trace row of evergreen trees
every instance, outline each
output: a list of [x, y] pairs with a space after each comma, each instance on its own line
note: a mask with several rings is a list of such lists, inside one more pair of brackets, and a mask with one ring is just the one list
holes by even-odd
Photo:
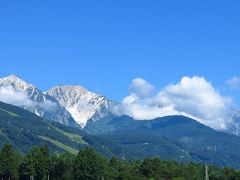
[[[47, 146], [37, 148], [37, 147], [32, 148], [28, 153], [23, 156], [14, 151], [11, 145], [7, 144], [0, 150], [0, 178], [4, 180], [14, 179], [31, 180], [43, 180], [47, 179], [54, 180], [88, 180], [119, 179], [126, 180], [130, 179], [137, 180], [153, 179], [180, 180], [203, 180], [205, 175], [205, 166], [202, 164], [191, 163], [187, 164], [183, 164], [173, 161], [164, 161], [158, 158], [146, 159], [142, 161], [137, 160], [131, 161], [123, 161], [116, 158], [106, 159], [89, 147], [79, 151], [78, 155], [74, 155], [67, 153], [59, 155], [54, 154], [50, 154]], [[221, 169], [214, 166], [209, 166], [209, 179], [214, 180], [240, 180], [240, 172], [230, 168]]]

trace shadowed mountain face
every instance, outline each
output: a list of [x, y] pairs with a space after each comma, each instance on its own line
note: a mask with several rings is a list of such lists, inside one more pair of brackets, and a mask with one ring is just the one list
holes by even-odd
[[[0, 146], [2, 146], [6, 143], [11, 143], [17, 151], [25, 153], [33, 146], [38, 146], [42, 145], [47, 144], [52, 152], [62, 152], [66, 151], [72, 153], [77, 153], [78, 150], [86, 146], [89, 146], [94, 148], [107, 156], [121, 156], [121, 154], [116, 153], [111, 149], [118, 148], [118, 146], [113, 144], [110, 140], [106, 139], [102, 139], [93, 135], [90, 135], [78, 129], [73, 128], [51, 121], [45, 120], [38, 116], [25, 110], [18, 107], [0, 102]], [[121, 153], [121, 150], [118, 151]]]
[[[38, 146], [47, 144], [53, 152], [62, 152], [66, 151], [72, 153], [77, 153], [78, 150], [86, 146], [92, 147], [101, 153], [109, 157], [115, 156], [128, 159], [149, 157], [153, 156], [152, 155], [147, 147], [144, 153], [142, 153], [142, 148], [146, 143], [138, 143], [133, 146], [130, 144], [123, 145], [119, 143], [114, 142], [111, 137], [91, 135], [81, 130], [73, 128], [51, 121], [45, 120], [38, 116], [22, 109], [18, 107], [0, 102], [0, 146], [2, 146], [6, 143], [11, 143], [17, 151], [25, 153], [33, 146]], [[172, 159], [186, 161], [192, 160], [191, 156], [188, 156], [185, 149], [179, 145], [165, 138], [156, 138], [156, 144], [155, 155], [161, 156], [164, 159]]]
[[[148, 147], [150, 152], [155, 152], [150, 150], [154, 148], [158, 138], [165, 138], [176, 144], [178, 144], [186, 150], [188, 155], [194, 160], [212, 163], [221, 166], [226, 166], [240, 167], [240, 138], [234, 135], [216, 131], [192, 119], [182, 116], [172, 116], [160, 118], [149, 121], [137, 121], [127, 116], [115, 117], [117, 116], [109, 116], [96, 122], [90, 121], [85, 128], [86, 132], [103, 136], [104, 137], [110, 137], [116, 143], [134, 147], [135, 144], [144, 143], [146, 149]], [[153, 156], [156, 154], [150, 154]]]
[[27, 152], [33, 145], [37, 146], [47, 144], [53, 152], [60, 152], [67, 151], [75, 154], [81, 148], [87, 146], [91, 146], [103, 154], [109, 157], [114, 156], [127, 159], [142, 159], [146, 157], [154, 157], [158, 156], [163, 159], [169, 159], [184, 162], [194, 161], [212, 163], [219, 166], [230, 166], [240, 168], [239, 163], [240, 156], [238, 152], [240, 152], [240, 138], [236, 136], [216, 131], [197, 122], [197, 121], [181, 116], [172, 116], [163, 118], [159, 118], [151, 121], [137, 121], [127, 116], [115, 117], [117, 116], [108, 116], [98, 121], [89, 121], [84, 130], [75, 129], [52, 121], [47, 121], [36, 115], [18, 107], [0, 102], [0, 147], [5, 143], [11, 143], [19, 152]]

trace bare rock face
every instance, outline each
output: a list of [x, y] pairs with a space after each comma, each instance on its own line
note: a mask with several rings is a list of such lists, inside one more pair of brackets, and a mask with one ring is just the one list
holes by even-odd
[[109, 100], [105, 97], [89, 91], [86, 89], [80, 86], [73, 86], [61, 85], [63, 86], [58, 86], [51, 88], [48, 92], [47, 90], [47, 94], [57, 99], [60, 104], [67, 109], [78, 124], [82, 127], [84, 127], [89, 119], [97, 120], [103, 117], [108, 113], [111, 112], [112, 108], [113, 107], [115, 103], [114, 102]]
[[22, 108], [46, 119], [52, 120], [66, 125], [76, 127], [77, 125], [69, 112], [62, 106], [60, 104], [57, 99], [54, 98], [43, 92], [31, 84], [28, 83], [19, 78], [14, 75], [12, 75], [7, 77], [0, 79], [0, 101], [1, 101], [18, 106]]

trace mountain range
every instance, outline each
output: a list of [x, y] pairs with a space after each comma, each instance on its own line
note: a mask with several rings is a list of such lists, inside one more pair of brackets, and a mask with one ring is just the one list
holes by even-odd
[[[113, 115], [108, 116], [96, 122], [90, 120], [84, 130], [88, 133], [103, 137], [111, 137], [111, 140], [116, 143], [129, 148], [138, 149], [142, 152], [138, 154], [138, 158], [142, 157], [146, 157], [158, 156], [163, 148], [158, 143], [159, 139], [163, 138], [181, 147], [182, 154], [178, 156], [177, 160], [184, 161], [187, 157], [194, 161], [207, 162], [207, 163], [216, 164], [220, 166], [227, 166], [239, 167], [240, 159], [240, 138], [237, 136], [223, 132], [220, 132], [204, 125], [193, 119], [183, 116], [168, 116], [148, 121], [150, 120], [137, 121], [128, 116], [122, 116], [118, 117]], [[171, 158], [171, 153], [169, 155]]]
[[15, 106], [0, 102], [0, 147], [7, 143], [11, 143], [18, 152], [26, 153], [32, 146], [39, 146], [47, 144], [52, 152], [59, 153], [63, 152], [76, 153], [80, 149], [87, 146], [95, 149], [102, 154], [108, 157], [116, 156], [122, 159], [142, 159], [148, 157], [159, 157], [166, 160], [176, 160], [182, 162], [202, 162], [216, 165], [222, 167], [226, 166], [240, 168], [239, 162], [240, 158], [240, 139], [238, 136], [216, 131], [192, 119], [182, 116], [172, 116], [160, 118], [150, 121], [137, 121], [127, 116], [122, 116], [118, 117], [113, 115], [109, 115], [97, 121], [89, 120], [84, 130], [74, 128], [52, 121], [46, 120], [37, 115]]
[[211, 163], [222, 167], [225, 166], [240, 168], [240, 140], [238, 128], [240, 123], [238, 110], [231, 116], [236, 124], [228, 129], [228, 133], [217, 131], [209, 127], [204, 125], [193, 119], [183, 116], [170, 116], [158, 118], [151, 120], [135, 120], [127, 115], [118, 116], [113, 113], [113, 108], [117, 103], [101, 95], [89, 91], [83, 87], [79, 86], [60, 85], [52, 88], [45, 92], [13, 75], [0, 79], [0, 94], [1, 98], [0, 107], [0, 146], [9, 141], [19, 151], [25, 153], [32, 146], [37, 145], [48, 144], [50, 148], [53, 152], [60, 152], [67, 151], [72, 153], [76, 153], [78, 149], [87, 146], [91, 146], [108, 157], [115, 156], [125, 159], [142, 159], [148, 157], [152, 157], [159, 156], [163, 159], [170, 159], [185, 162], [193, 161]]
[[[110, 114], [114, 112], [114, 107], [119, 104], [118, 103], [109, 99], [104, 96], [90, 91], [83, 87], [78, 85], [74, 86], [70, 85], [60, 85], [53, 87], [46, 91], [42, 91], [33, 85], [28, 83], [14, 75], [10, 75], [10, 76], [0, 79], [0, 101], [1, 101], [18, 106], [35, 114], [46, 119], [52, 120], [66, 125], [71, 127], [84, 128], [89, 120], [93, 120], [96, 121]], [[231, 123], [228, 125], [227, 129], [221, 131], [237, 135], [240, 135], [240, 119], [239, 110], [233, 110], [229, 117]]]
[[[119, 148], [118, 145], [112, 143], [111, 140], [98, 137], [87, 133], [79, 129], [73, 128], [53, 121], [49, 121], [44, 119], [39, 116], [25, 110], [16, 106], [0, 102], [0, 144], [1, 148], [5, 143], [10, 143], [18, 152], [25, 153], [33, 146], [39, 146], [47, 144], [52, 152], [60, 153], [63, 152], [69, 152], [75, 154], [82, 148], [88, 146], [92, 147], [100, 152], [105, 155], [110, 157], [114, 155], [115, 156], [122, 156], [122, 148]], [[118, 151], [113, 150], [118, 148]]]
[[115, 102], [109, 100], [105, 97], [89, 91], [81, 86], [69, 86], [63, 85], [54, 87], [49, 90], [45, 92], [41, 91], [33, 85], [26, 82], [14, 75], [10, 75], [10, 76], [0, 79], [0, 86], [1, 92], [7, 96], [3, 101], [20, 107], [46, 119], [52, 120], [72, 127], [76, 127], [83, 128], [86, 124], [89, 119], [93, 119], [97, 120], [105, 116], [109, 112], [111, 112], [111, 109]]

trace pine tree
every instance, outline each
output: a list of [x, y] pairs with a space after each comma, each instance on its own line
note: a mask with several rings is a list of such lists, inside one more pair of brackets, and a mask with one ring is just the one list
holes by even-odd
[[19, 160], [19, 156], [14, 150], [10, 144], [5, 144], [2, 149], [0, 153], [0, 169], [1, 179], [7, 180], [11, 179], [13, 180], [18, 178], [18, 169]]
[[21, 178], [24, 179], [26, 179], [23, 177], [27, 177], [29, 179], [31, 176], [35, 178], [33, 179], [40, 180], [47, 180], [50, 172], [51, 166], [50, 160], [50, 156], [49, 151], [47, 146], [44, 146], [39, 148], [35, 147], [34, 147], [30, 150], [21, 163], [19, 167], [19, 173]]
[[101, 156], [94, 151], [94, 150], [90, 148], [86, 148], [83, 150], [79, 151], [78, 155], [74, 163], [73, 169], [74, 177], [75, 180], [99, 180], [104, 178], [105, 168], [105, 161], [102, 156]]
[[18, 168], [19, 173], [19, 177], [21, 180], [30, 179], [30, 178], [35, 176], [36, 174], [34, 166], [34, 160], [30, 154], [27, 154], [22, 160]]

